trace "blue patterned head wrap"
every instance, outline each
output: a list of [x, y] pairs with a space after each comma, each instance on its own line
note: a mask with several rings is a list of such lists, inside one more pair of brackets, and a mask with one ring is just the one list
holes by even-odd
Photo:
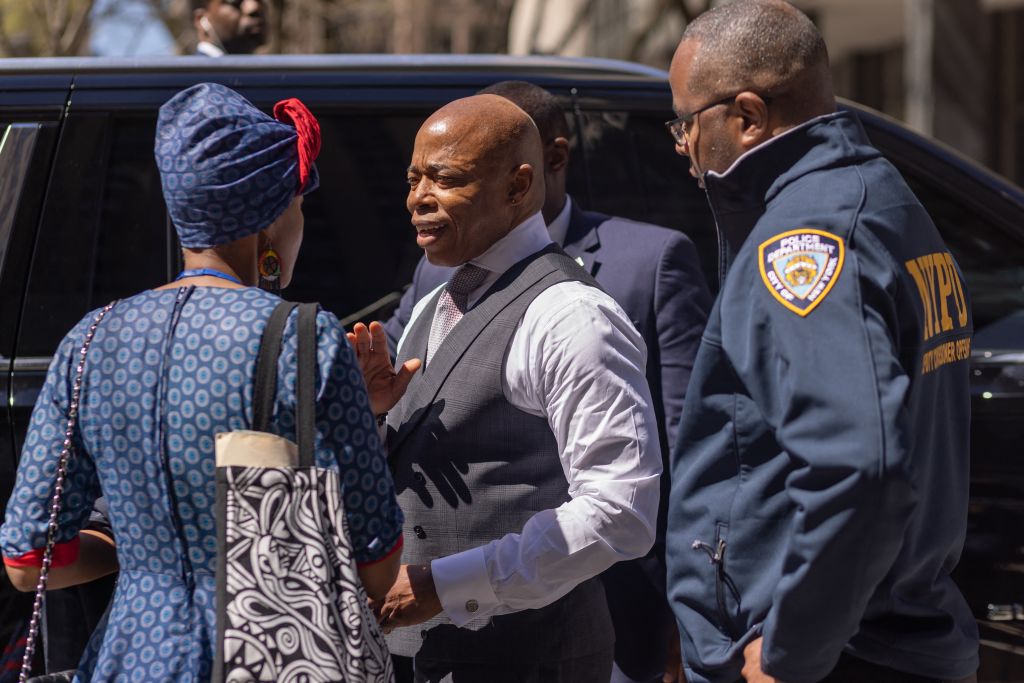
[[[308, 132], [311, 124], [316, 130], [316, 149], [319, 149], [319, 130], [314, 117], [299, 103], [311, 122], [299, 128], [274, 119], [260, 111], [238, 93], [220, 84], [202, 83], [179, 92], [160, 108], [156, 131], [155, 152], [167, 209], [183, 247], [206, 248], [237, 240], [265, 229], [285, 211], [297, 194], [312, 192], [320, 183], [309, 153]], [[300, 168], [300, 147], [304, 147], [302, 163]]]

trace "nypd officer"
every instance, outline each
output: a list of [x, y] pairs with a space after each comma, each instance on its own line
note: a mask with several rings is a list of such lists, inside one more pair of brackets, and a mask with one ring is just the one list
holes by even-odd
[[869, 142], [854, 115], [836, 112], [824, 40], [807, 17], [782, 0], [740, 0], [707, 12], [687, 27], [669, 72], [676, 119], [668, 124], [680, 153], [690, 156], [691, 172], [703, 181], [717, 224], [721, 243], [722, 286], [695, 362], [673, 461], [668, 535], [669, 597], [679, 622], [689, 682], [819, 681], [973, 681], [978, 662], [978, 637], [971, 611], [950, 576], [964, 543], [968, 497], [970, 307], [958, 268], [924, 209], [895, 170]]

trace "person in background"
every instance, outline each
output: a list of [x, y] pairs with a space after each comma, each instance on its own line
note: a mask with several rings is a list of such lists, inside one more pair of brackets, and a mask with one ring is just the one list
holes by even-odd
[[669, 596], [679, 622], [689, 682], [861, 683], [975, 681], [979, 643], [975, 618], [951, 576], [964, 544], [968, 506], [971, 310], [960, 271], [927, 213], [896, 170], [869, 141], [854, 115], [836, 110], [825, 42], [811, 20], [782, 0], [740, 0], [710, 10], [688, 25], [672, 61], [670, 79], [675, 118], [666, 125], [704, 187], [721, 236], [722, 285], [697, 356], [673, 458], [668, 530]]
[[[536, 85], [521, 81], [503, 81], [484, 88], [479, 93], [501, 95], [523, 109], [534, 120], [542, 139], [545, 196], [542, 212], [551, 239], [580, 262], [623, 309], [640, 332], [647, 347], [646, 375], [651, 391], [663, 457], [667, 459], [670, 440], [674, 438], [693, 361], [712, 301], [693, 244], [683, 232], [584, 210], [566, 192], [566, 181], [570, 160], [569, 129], [562, 109], [553, 94]], [[662, 477], [662, 499], [656, 543], [647, 557], [614, 565], [602, 574], [616, 636], [613, 682], [660, 680], [665, 668], [668, 649], [676, 636], [673, 617], [666, 601], [664, 531], [669, 476]], [[394, 351], [416, 302], [448, 280], [455, 269], [432, 264], [425, 257], [420, 260], [413, 279], [393, 316], [385, 324], [390, 348]]]
[[[99, 575], [110, 565], [98, 565], [96, 549], [111, 546], [82, 532], [98, 495], [104, 494], [120, 572], [112, 605], [81, 660], [79, 676], [88, 681], [139, 680], [153, 682], [209, 679], [214, 658], [216, 538], [214, 460], [214, 434], [252, 427], [252, 378], [263, 327], [281, 297], [256, 285], [277, 289], [290, 281], [303, 236], [302, 196], [319, 186], [314, 162], [320, 147], [318, 123], [298, 99], [278, 102], [272, 119], [224, 85], [203, 83], [180, 92], [160, 108], [155, 147], [165, 201], [182, 245], [185, 269], [175, 281], [117, 302], [98, 326], [86, 358], [73, 454], [65, 483], [49, 585], [56, 588]], [[317, 315], [318, 360], [315, 455], [318, 466], [342, 471], [346, 485], [341, 493], [354, 557], [369, 597], [383, 598], [395, 579], [400, 559], [402, 518], [357, 360], [336, 317], [326, 311]], [[22, 591], [35, 589], [47, 533], [49, 510], [69, 407], [69, 389], [79, 348], [95, 314], [90, 312], [60, 343], [34, 411], [0, 537], [0, 547], [11, 582]], [[296, 312], [284, 331], [274, 414], [275, 432], [295, 441]]]
[[[543, 146], [535, 124], [525, 112], [505, 98], [488, 94], [453, 101], [433, 114], [419, 129], [408, 174], [408, 206], [419, 244], [432, 264], [457, 268], [447, 283], [417, 304], [398, 346], [399, 363], [425, 358], [403, 398], [387, 417], [389, 456], [406, 519], [408, 560], [388, 597], [377, 605], [393, 652], [414, 658], [416, 680], [545, 681], [608, 681], [611, 674], [614, 636], [602, 585], [595, 577], [614, 563], [646, 555], [654, 541], [661, 469], [656, 420], [644, 371], [646, 361], [643, 339], [621, 307], [570, 257], [553, 244], [541, 211], [545, 199]], [[353, 328], [356, 351], [367, 367], [377, 365], [389, 376], [391, 363], [383, 325]]]
[[251, 54], [266, 42], [265, 0], [191, 0], [193, 21], [197, 36], [196, 54], [214, 57], [235, 54]]

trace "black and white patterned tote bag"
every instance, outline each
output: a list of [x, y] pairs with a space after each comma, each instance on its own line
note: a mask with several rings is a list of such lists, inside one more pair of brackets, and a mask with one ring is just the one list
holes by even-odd
[[254, 383], [254, 430], [217, 434], [217, 505], [219, 550], [217, 572], [217, 645], [214, 680], [229, 683], [256, 681], [324, 681], [385, 682], [394, 680], [390, 656], [359, 579], [341, 499], [339, 473], [316, 467], [313, 456], [316, 355], [315, 304], [299, 305], [298, 325], [297, 444], [269, 432], [277, 384], [277, 361], [287, 318], [297, 304], [281, 303], [272, 314], [262, 338]]

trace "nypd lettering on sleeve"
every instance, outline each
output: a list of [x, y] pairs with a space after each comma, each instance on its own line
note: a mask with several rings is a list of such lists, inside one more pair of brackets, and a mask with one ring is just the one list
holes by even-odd
[[905, 262], [905, 267], [915, 283], [920, 296], [923, 350], [920, 367], [921, 374], [927, 374], [951, 364], [969, 359], [971, 355], [971, 336], [969, 310], [965, 289], [952, 256], [948, 251], [924, 254]]
[[775, 298], [785, 307], [801, 316], [806, 316], [826, 297], [840, 274], [845, 256], [843, 239], [825, 231], [809, 228], [802, 228], [785, 232], [762, 243], [759, 247], [758, 264], [763, 281]]

